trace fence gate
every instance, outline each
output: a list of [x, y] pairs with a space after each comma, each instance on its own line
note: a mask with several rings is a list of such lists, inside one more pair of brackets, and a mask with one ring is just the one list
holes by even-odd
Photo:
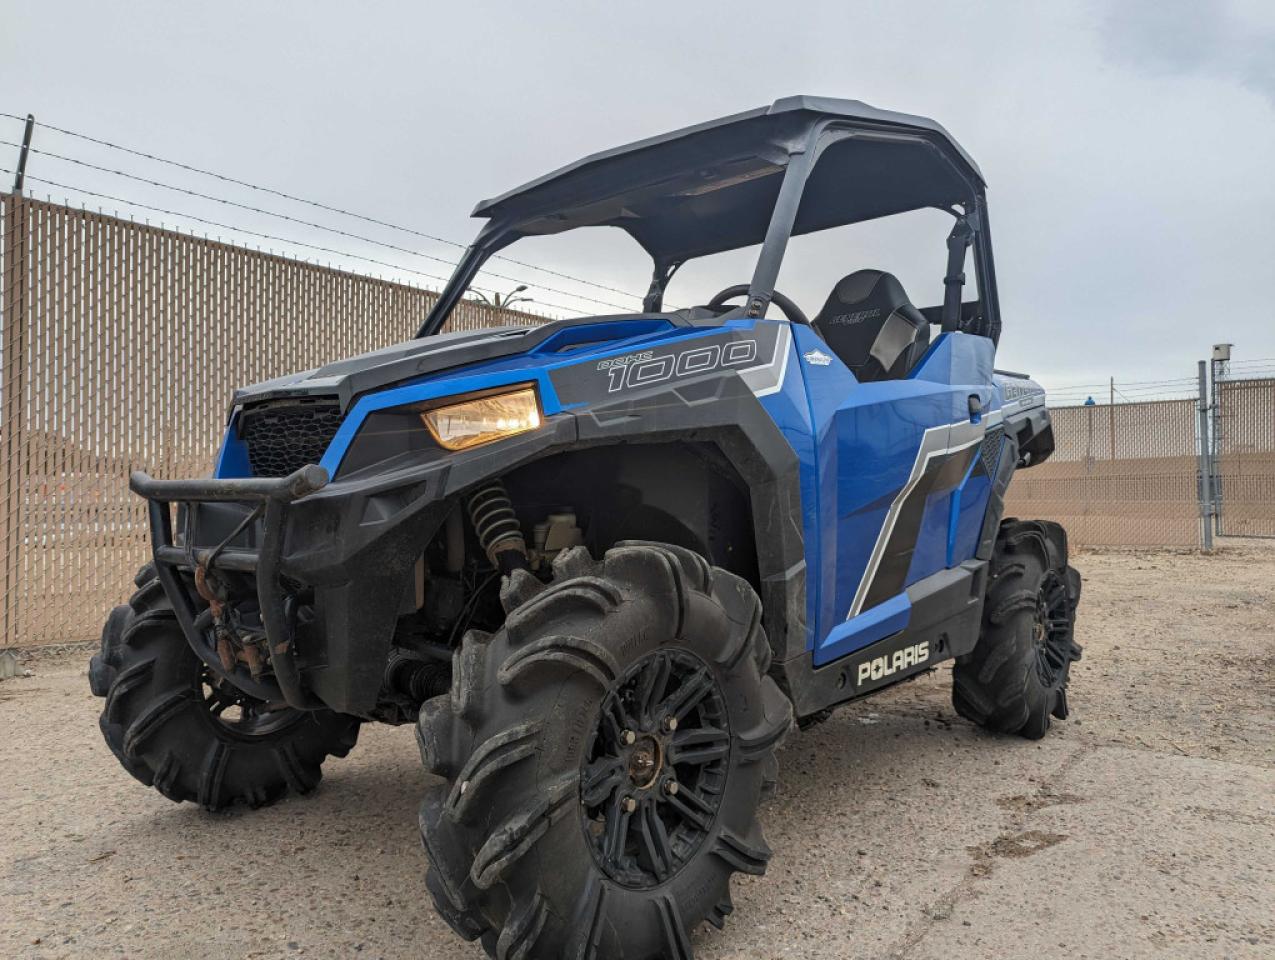
[[1213, 487], [1215, 531], [1218, 536], [1275, 537], [1275, 370], [1234, 370], [1229, 362], [1214, 361], [1212, 383], [1212, 441], [1214, 470]]

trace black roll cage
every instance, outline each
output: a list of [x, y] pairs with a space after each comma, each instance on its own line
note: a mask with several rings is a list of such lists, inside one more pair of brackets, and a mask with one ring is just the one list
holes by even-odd
[[[824, 152], [832, 145], [851, 139], [880, 143], [911, 144], [934, 151], [969, 191], [963, 203], [938, 207], [956, 218], [947, 242], [948, 256], [940, 327], [945, 331], [961, 330], [966, 251], [973, 246], [981, 302], [977, 328], [965, 330], [999, 340], [1001, 324], [984, 189], [980, 179], [966, 171], [949, 152], [921, 133], [835, 117], [817, 118], [796, 136], [775, 144], [774, 160], [785, 169], [749, 286], [747, 303], [730, 314], [761, 318], [773, 298], [776, 283], [810, 177]], [[419, 338], [437, 334], [488, 258], [528, 234], [520, 229], [523, 219], [493, 217], [466, 249], [441, 294], [415, 336]], [[660, 313], [664, 291], [677, 270], [691, 258], [675, 259], [655, 253], [651, 283], [642, 305], [646, 313]], [[921, 203], [913, 210], [934, 205]]]

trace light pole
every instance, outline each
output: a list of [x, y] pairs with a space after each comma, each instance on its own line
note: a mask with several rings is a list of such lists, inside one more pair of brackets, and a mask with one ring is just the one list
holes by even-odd
[[498, 292], [494, 292], [490, 298], [481, 292], [476, 291], [472, 294], [476, 300], [497, 309], [510, 309], [514, 304], [533, 301], [532, 297], [519, 297], [518, 294], [528, 289], [528, 285], [522, 283], [507, 294], [502, 295]]

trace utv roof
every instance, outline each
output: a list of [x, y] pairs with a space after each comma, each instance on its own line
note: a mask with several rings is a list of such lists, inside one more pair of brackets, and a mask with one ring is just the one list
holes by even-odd
[[762, 242], [788, 161], [827, 130], [840, 136], [828, 142], [806, 185], [792, 233], [796, 235], [925, 207], [968, 203], [985, 185], [976, 164], [941, 125], [927, 118], [878, 109], [858, 101], [796, 95], [763, 107], [593, 154], [479, 205], [472, 215], [491, 219], [490, 230], [525, 235], [549, 234], [584, 226], [614, 226], [625, 230], [657, 260], [669, 263]]

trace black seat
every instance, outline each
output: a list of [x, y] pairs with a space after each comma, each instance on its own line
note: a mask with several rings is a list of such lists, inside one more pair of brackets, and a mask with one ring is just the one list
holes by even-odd
[[865, 269], [848, 275], [837, 284], [823, 307], [811, 324], [860, 382], [901, 378], [907, 374], [926, 351], [930, 340], [929, 325], [923, 314], [911, 303], [898, 279], [884, 271]]

